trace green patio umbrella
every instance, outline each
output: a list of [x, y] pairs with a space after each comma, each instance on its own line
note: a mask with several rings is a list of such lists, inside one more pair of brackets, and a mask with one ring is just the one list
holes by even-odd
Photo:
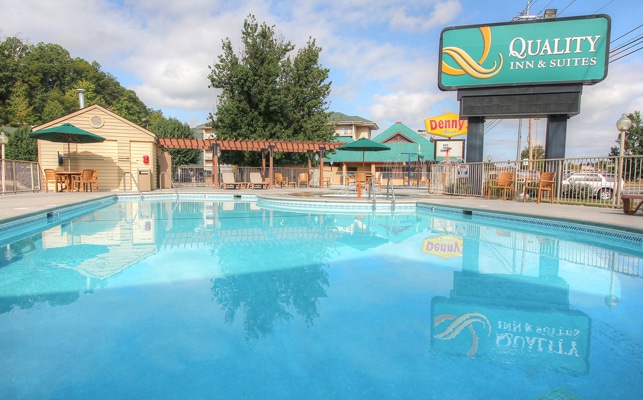
[[67, 143], [68, 145], [68, 170], [71, 170], [70, 147], [70, 143], [92, 143], [103, 142], [105, 138], [88, 131], [78, 128], [70, 123], [66, 123], [59, 126], [40, 130], [34, 131], [28, 135], [32, 138], [54, 142]]
[[380, 143], [364, 138], [360, 138], [359, 140], [352, 142], [346, 144], [336, 148], [336, 150], [349, 151], [362, 151], [362, 156], [363, 166], [364, 168], [364, 153], [367, 151], [381, 151], [390, 150], [390, 147], [384, 145]]

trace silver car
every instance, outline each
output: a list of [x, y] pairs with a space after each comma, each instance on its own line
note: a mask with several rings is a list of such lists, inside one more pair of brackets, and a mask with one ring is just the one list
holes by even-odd
[[[571, 174], [565, 179], [562, 181], [563, 189], [563, 193], [570, 193], [570, 185], [577, 186], [586, 186], [591, 187], [592, 192], [592, 196], [601, 200], [611, 200], [616, 189], [615, 178], [614, 174], [609, 174], [597, 172], [577, 172]], [[623, 191], [625, 184], [621, 178], [621, 183], [620, 190]]]

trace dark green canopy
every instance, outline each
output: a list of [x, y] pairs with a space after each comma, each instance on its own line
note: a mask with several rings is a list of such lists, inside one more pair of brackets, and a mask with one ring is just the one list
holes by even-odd
[[[103, 142], [105, 138], [88, 131], [78, 128], [70, 123], [66, 123], [59, 126], [54, 127], [31, 132], [29, 135], [32, 138], [54, 142], [67, 143], [68, 145], [68, 157], [70, 157], [70, 143], [90, 143]], [[69, 158], [69, 169], [71, 166], [71, 159]]]
[[336, 150], [349, 151], [362, 151], [362, 160], [364, 166], [364, 153], [367, 151], [381, 151], [390, 150], [390, 147], [374, 141], [364, 138], [360, 138], [359, 140], [352, 142], [346, 144], [336, 148]]

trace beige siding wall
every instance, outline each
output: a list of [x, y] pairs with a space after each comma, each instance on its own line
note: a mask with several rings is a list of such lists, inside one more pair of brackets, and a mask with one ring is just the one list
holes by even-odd
[[[157, 162], [153, 162], [155, 159], [154, 145], [151, 143], [132, 141], [130, 144], [130, 152], [132, 156], [131, 163], [131, 171], [137, 180], [146, 179], [145, 176], [139, 176], [139, 172], [142, 170], [149, 170], [151, 178], [151, 189], [153, 190], [157, 189], [157, 181], [156, 177], [158, 173], [158, 169]], [[149, 156], [149, 163], [144, 163], [144, 155]]]
[[[36, 128], [46, 128], [56, 126], [68, 122], [79, 128], [107, 138], [103, 143], [79, 144], [70, 145], [71, 161], [71, 170], [93, 169], [99, 171], [99, 190], [123, 190], [123, 177], [126, 172], [131, 172], [136, 179], [139, 169], [149, 169], [152, 174], [152, 189], [156, 188], [157, 159], [158, 153], [155, 136], [142, 128], [96, 106], [91, 106], [70, 115]], [[68, 151], [66, 143], [56, 143], [38, 140], [39, 161], [42, 169], [68, 169]], [[65, 157], [62, 167], [58, 162], [58, 154]], [[127, 190], [133, 189], [129, 179], [126, 179]], [[149, 163], [145, 164], [143, 160], [143, 155], [149, 155]]]

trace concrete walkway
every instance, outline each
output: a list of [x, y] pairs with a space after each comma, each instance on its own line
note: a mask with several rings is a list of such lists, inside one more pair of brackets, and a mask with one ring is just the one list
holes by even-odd
[[[543, 203], [539, 204], [532, 202], [524, 203], [517, 201], [488, 200], [484, 198], [449, 196], [428, 194], [425, 189], [396, 189], [396, 193], [404, 201], [419, 201], [442, 206], [456, 207], [465, 209], [491, 211], [526, 216], [557, 219], [608, 227], [643, 234], [643, 211], [634, 215], [625, 215], [621, 209]], [[45, 211], [72, 204], [80, 203], [93, 199], [122, 194], [137, 194], [133, 192], [112, 192], [104, 191], [100, 192], [81, 193], [75, 192], [24, 193], [0, 195], [0, 223], [28, 215]], [[257, 190], [216, 190], [200, 187], [198, 188], [180, 188], [179, 193], [233, 194], [237, 195], [244, 194], [278, 196], [287, 196], [291, 200], [296, 197], [288, 196], [288, 193], [299, 192], [309, 192], [313, 194], [324, 192], [336, 192], [342, 189], [279, 189]], [[151, 194], [167, 194], [175, 192], [164, 190], [151, 192]], [[346, 199], [346, 201], [368, 201], [355, 199]]]

